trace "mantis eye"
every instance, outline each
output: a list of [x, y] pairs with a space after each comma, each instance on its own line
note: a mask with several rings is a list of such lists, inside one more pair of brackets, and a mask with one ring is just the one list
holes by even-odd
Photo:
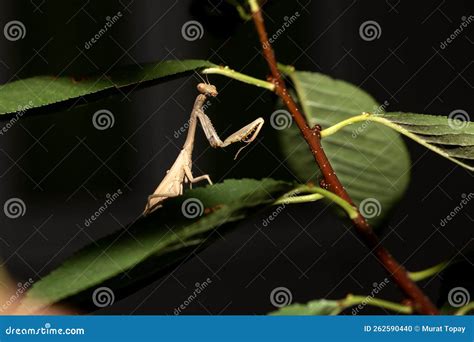
[[197, 85], [197, 89], [200, 93], [204, 93], [202, 94], [206, 93], [206, 84], [202, 83], [200, 83]]

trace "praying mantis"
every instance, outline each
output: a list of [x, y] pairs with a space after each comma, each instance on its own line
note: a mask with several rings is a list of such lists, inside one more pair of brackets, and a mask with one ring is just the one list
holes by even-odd
[[184, 145], [177, 158], [165, 176], [152, 195], [148, 196], [148, 200], [143, 215], [146, 216], [153, 212], [161, 206], [162, 202], [168, 198], [178, 196], [183, 194], [183, 183], [188, 183], [192, 184], [204, 180], [211, 184], [213, 184], [208, 174], [194, 177], [192, 173], [192, 155], [197, 124], [197, 120], [199, 120], [207, 139], [212, 147], [217, 148], [222, 148], [236, 142], [244, 142], [246, 145], [239, 149], [234, 159], [236, 158], [240, 151], [250, 143], [255, 140], [261, 129], [264, 123], [264, 119], [260, 117], [237, 131], [222, 141], [214, 128], [210, 119], [204, 112], [203, 106], [209, 97], [216, 97], [218, 93], [215, 86], [207, 83], [198, 83], [197, 88], [200, 94], [197, 96], [191, 113], [187, 135]]

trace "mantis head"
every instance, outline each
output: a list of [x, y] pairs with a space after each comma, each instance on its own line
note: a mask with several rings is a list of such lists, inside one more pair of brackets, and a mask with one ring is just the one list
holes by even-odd
[[207, 96], [209, 96], [216, 97], [218, 94], [216, 87], [214, 85], [203, 83], [199, 83], [197, 86], [198, 91], [203, 94]]

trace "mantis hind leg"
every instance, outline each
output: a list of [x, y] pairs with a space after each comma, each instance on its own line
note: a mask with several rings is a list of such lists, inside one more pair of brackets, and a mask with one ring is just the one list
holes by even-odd
[[196, 177], [193, 176], [192, 173], [191, 169], [187, 166], [185, 166], [184, 169], [186, 176], [190, 183], [190, 184], [195, 183], [196, 183], [203, 180], [207, 180], [209, 184], [213, 184], [208, 174], [203, 175]]

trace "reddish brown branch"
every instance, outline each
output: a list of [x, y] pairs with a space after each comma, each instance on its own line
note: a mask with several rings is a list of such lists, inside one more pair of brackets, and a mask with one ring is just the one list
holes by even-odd
[[[301, 132], [309, 147], [329, 189], [337, 195], [351, 204], [354, 205], [352, 200], [339, 180], [322, 147], [320, 133], [321, 128], [317, 126], [310, 128], [305, 117], [299, 109], [288, 90], [278, 68], [277, 63], [271, 43], [269, 42], [261, 10], [253, 10], [252, 17], [262, 45], [264, 56], [271, 72], [271, 76], [272, 80], [275, 85], [275, 92], [282, 100], [291, 114]], [[384, 267], [409, 299], [413, 302], [413, 306], [416, 311], [421, 314], [438, 314], [438, 310], [421, 290], [409, 277], [405, 268], [396, 261], [386, 248], [384, 248], [364, 217], [359, 212], [358, 216], [352, 221], [357, 231], [368, 248], [373, 252]]]

